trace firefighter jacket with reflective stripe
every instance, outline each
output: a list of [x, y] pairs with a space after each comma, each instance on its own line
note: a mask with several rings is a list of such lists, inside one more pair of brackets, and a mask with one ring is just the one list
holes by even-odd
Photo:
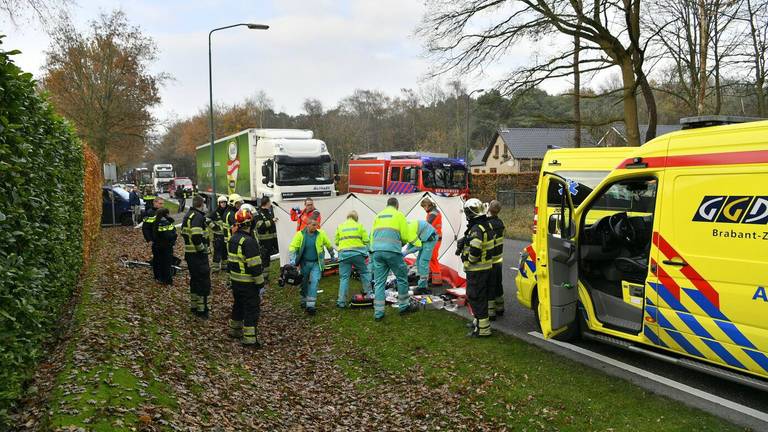
[[417, 240], [415, 234], [410, 232], [406, 218], [398, 209], [389, 206], [377, 214], [373, 224], [371, 235], [371, 252], [384, 251], [400, 253], [403, 245]]
[[[304, 243], [304, 238], [308, 229], [305, 229], [296, 233], [291, 242], [289, 248], [289, 259], [291, 263], [297, 263], [297, 260], [303, 255]], [[324, 258], [324, 248], [328, 249], [329, 253], [333, 254], [333, 246], [324, 230], [318, 228], [317, 232], [318, 236], [315, 243], [320, 269], [323, 270]]]
[[303, 230], [306, 226], [311, 217], [317, 220], [319, 226], [321, 222], [321, 217], [320, 212], [316, 209], [310, 212], [306, 208], [298, 213], [295, 209], [291, 209], [290, 217], [292, 221], [297, 221], [297, 231]]
[[206, 234], [206, 218], [204, 213], [197, 209], [193, 208], [188, 211], [183, 220], [181, 230], [185, 245], [185, 253], [207, 253], [208, 241]]
[[235, 219], [235, 215], [237, 211], [235, 207], [228, 206], [225, 214], [224, 221], [225, 235], [228, 241], [231, 237], [232, 233], [232, 228], [236, 223]]
[[488, 221], [494, 233], [495, 239], [495, 243], [493, 255], [493, 262], [494, 264], [503, 262], [503, 256], [504, 234], [505, 228], [504, 224], [502, 220], [496, 216], [489, 216]]
[[142, 226], [142, 233], [146, 242], [150, 242], [153, 241], [154, 229], [156, 209], [151, 206], [144, 214]]
[[267, 245], [271, 248], [276, 245], [277, 239], [276, 228], [276, 224], [274, 220], [274, 215], [271, 209], [265, 208], [258, 208], [255, 217], [255, 222], [256, 236], [262, 246]]
[[339, 252], [339, 258], [342, 259], [349, 256], [356, 255], [368, 256], [368, 251], [369, 237], [363, 225], [353, 219], [349, 218], [346, 221], [339, 225], [336, 231], [335, 238], [336, 246]]
[[261, 258], [261, 253], [258, 241], [247, 232], [242, 229], [238, 229], [231, 237], [228, 243], [228, 261], [227, 265], [231, 281], [235, 282], [256, 284], [257, 289], [260, 289], [264, 282], [263, 268]]
[[211, 229], [214, 235], [225, 235], [225, 233], [228, 228], [225, 219], [228, 209], [227, 207], [222, 208], [218, 207], [212, 211], [208, 214], [208, 218], [211, 220]]
[[442, 240], [442, 215], [436, 208], [432, 208], [427, 215], [426, 220], [435, 230], [437, 234], [438, 240]]
[[470, 222], [470, 226], [467, 230], [465, 244], [461, 254], [465, 272], [490, 270], [493, 263], [493, 255], [495, 244], [495, 236], [493, 230], [485, 216], [480, 216]]
[[153, 237], [155, 246], [163, 248], [168, 247], [172, 247], [175, 243], [177, 239], [177, 233], [173, 218], [167, 217], [155, 221]]

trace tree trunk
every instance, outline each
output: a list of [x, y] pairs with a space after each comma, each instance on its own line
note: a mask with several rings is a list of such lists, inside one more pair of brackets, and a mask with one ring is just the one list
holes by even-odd
[[639, 125], [637, 104], [635, 74], [633, 65], [630, 58], [626, 57], [621, 64], [621, 68], [623, 85], [623, 100], [624, 120], [626, 131], [626, 137], [629, 146], [640, 146], [639, 131]]
[[658, 116], [654, 93], [643, 71], [639, 71], [638, 80], [646, 105], [648, 112], [648, 127], [646, 131], [645, 142], [652, 140], [656, 137], [657, 121]]
[[574, 37], [574, 49], [573, 60], [574, 76], [573, 99], [574, 132], [574, 148], [581, 148], [581, 122], [580, 99], [580, 71], [579, 67], [580, 47], [580, 38], [578, 32]]
[[757, 78], [755, 85], [755, 93], [757, 98], [757, 102], [758, 116], [764, 118], [766, 114], [766, 108], [765, 93], [764, 88], [765, 82], [764, 78]]
[[700, 50], [699, 61], [699, 85], [697, 103], [697, 115], [703, 115], [705, 107], [705, 100], [707, 88], [707, 63], [709, 40], [709, 12], [706, 4], [706, 0], [698, 0], [699, 12], [699, 22], [700, 26], [699, 35], [699, 46]]

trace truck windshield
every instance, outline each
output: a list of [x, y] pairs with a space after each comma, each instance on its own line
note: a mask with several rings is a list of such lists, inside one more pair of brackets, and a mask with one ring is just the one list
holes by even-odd
[[155, 173], [155, 177], [158, 178], [172, 178], [173, 176], [173, 172], [171, 171], [159, 171]]
[[425, 187], [432, 188], [440, 188], [463, 189], [466, 187], [466, 171], [464, 168], [456, 167], [436, 167], [432, 168], [428, 167], [424, 167], [423, 172], [423, 182]]
[[289, 161], [280, 160], [276, 163], [277, 167], [277, 174], [276, 185], [294, 185], [317, 184], [333, 184], [332, 166], [331, 162], [317, 160], [313, 162], [306, 161], [303, 157], [301, 162], [297, 161]]

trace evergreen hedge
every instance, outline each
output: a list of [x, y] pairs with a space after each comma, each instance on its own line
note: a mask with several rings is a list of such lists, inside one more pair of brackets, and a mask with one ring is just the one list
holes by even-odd
[[55, 113], [44, 96], [39, 95], [31, 74], [23, 72], [10, 58], [19, 51], [4, 51], [0, 50], [0, 429], [8, 420], [9, 409], [22, 394], [24, 381], [30, 377], [42, 352], [44, 342], [49, 338], [64, 303], [70, 298], [82, 267], [83, 193], [84, 160], [82, 146], [69, 125]]

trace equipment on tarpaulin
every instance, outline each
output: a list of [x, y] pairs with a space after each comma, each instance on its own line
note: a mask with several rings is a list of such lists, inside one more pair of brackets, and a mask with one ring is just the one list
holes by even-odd
[[324, 262], [322, 274], [323, 277], [331, 276], [339, 273], [339, 262], [337, 258], [326, 258]]
[[372, 295], [361, 294], [357, 294], [352, 297], [350, 304], [350, 308], [372, 308], [374, 303], [374, 299]]
[[280, 270], [280, 274], [278, 278], [278, 285], [283, 288], [286, 284], [294, 286], [300, 285], [302, 281], [302, 276], [300, 272], [297, 267], [289, 264], [283, 265]]

